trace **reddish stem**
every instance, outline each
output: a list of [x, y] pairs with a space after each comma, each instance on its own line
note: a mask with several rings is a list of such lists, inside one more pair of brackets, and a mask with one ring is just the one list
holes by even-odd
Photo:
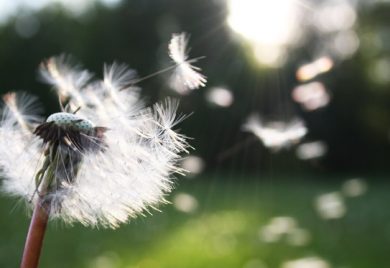
[[39, 200], [36, 205], [32, 216], [27, 236], [21, 264], [20, 268], [34, 268], [38, 267], [40, 255], [41, 250], [48, 220], [49, 214], [48, 206], [44, 203]]

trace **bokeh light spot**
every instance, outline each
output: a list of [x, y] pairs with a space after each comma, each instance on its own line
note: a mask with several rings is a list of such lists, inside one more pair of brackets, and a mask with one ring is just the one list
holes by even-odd
[[299, 81], [306, 81], [312, 79], [318, 75], [322, 73], [324, 73], [330, 71], [334, 65], [334, 64], [333, 60], [329, 57], [321, 57], [311, 63], [306, 64], [299, 67], [296, 73], [296, 76]]
[[294, 88], [292, 92], [292, 97], [294, 101], [300, 104], [304, 110], [308, 111], [312, 111], [318, 109], [327, 105], [330, 101], [330, 96], [325, 87], [321, 82], [313, 82], [301, 85]]
[[296, 152], [297, 157], [302, 160], [308, 160], [315, 159], [319, 158], [323, 156], [327, 153], [327, 146], [324, 142], [320, 141], [315, 141], [313, 142], [309, 142], [301, 144], [297, 147]]
[[317, 197], [315, 201], [315, 206], [320, 216], [324, 219], [337, 219], [343, 217], [345, 214], [347, 209], [345, 205], [344, 200], [341, 195], [337, 192], [335, 192], [331, 193], [323, 194]]
[[207, 101], [210, 103], [220, 107], [227, 107], [231, 106], [234, 100], [234, 99], [233, 95], [231, 91], [223, 87], [213, 87], [207, 91], [206, 96]]
[[173, 203], [174, 207], [178, 210], [185, 213], [191, 213], [195, 212], [199, 205], [199, 204], [196, 198], [193, 196], [189, 194], [185, 193], [179, 193], [174, 196]]
[[367, 191], [367, 184], [363, 179], [357, 178], [353, 178], [355, 179], [350, 179], [344, 182], [342, 186], [342, 191], [345, 196], [350, 197], [357, 197], [362, 195], [366, 193]]

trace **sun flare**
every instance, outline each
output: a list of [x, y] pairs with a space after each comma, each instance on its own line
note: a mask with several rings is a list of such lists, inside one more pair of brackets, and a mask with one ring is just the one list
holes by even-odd
[[287, 46], [295, 41], [299, 38], [299, 10], [300, 6], [297, 0], [275, 0], [271, 1], [263, 0], [228, 0], [229, 14], [227, 22], [230, 27], [244, 38], [251, 43], [254, 52], [257, 59], [261, 63], [272, 66], [280, 65], [281, 57], [285, 54], [285, 50]]

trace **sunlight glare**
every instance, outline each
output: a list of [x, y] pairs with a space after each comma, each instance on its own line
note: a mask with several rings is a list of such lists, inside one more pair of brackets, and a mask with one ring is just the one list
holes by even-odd
[[[229, 15], [227, 21], [229, 26], [236, 32], [240, 34], [250, 42], [251, 42], [256, 51], [256, 58], [262, 63], [268, 65], [277, 65], [279, 59], [278, 55], [285, 53], [285, 47], [296, 39], [299, 34], [297, 30], [299, 21], [297, 0], [275, 0], [271, 1], [263, 0], [229, 0]], [[268, 51], [272, 52], [272, 57], [267, 57]]]

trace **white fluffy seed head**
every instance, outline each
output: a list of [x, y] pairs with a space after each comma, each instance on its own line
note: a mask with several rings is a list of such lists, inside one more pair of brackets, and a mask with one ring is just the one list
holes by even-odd
[[[174, 173], [183, 173], [177, 164], [181, 158], [180, 154], [188, 149], [186, 137], [172, 130], [183, 117], [176, 117], [178, 103], [171, 99], [147, 109], [139, 99], [138, 89], [126, 88], [133, 77], [130, 70], [121, 65], [112, 65], [106, 68], [104, 80], [86, 83], [85, 74], [89, 72], [64, 64], [63, 57], [50, 59], [46, 62], [56, 65], [55, 72], [46, 66], [44, 72], [58, 93], [62, 95], [63, 82], [68, 81], [67, 85], [72, 85], [67, 96], [69, 103], [76, 105], [82, 100], [84, 104], [76, 115], [67, 113], [52, 114], [47, 120], [61, 126], [67, 126], [76, 122], [79, 129], [101, 126], [106, 128], [104, 135], [104, 150], [84, 151], [80, 160], [80, 153], [75, 153], [73, 148], [64, 147], [59, 149], [59, 160], [55, 172], [62, 178], [57, 180], [54, 189], [46, 197], [51, 203], [51, 217], [61, 219], [68, 223], [80, 222], [87, 226], [101, 226], [109, 228], [115, 228], [132, 218], [142, 215], [165, 202], [164, 196], [172, 190]], [[34, 193], [36, 189], [34, 176], [43, 163], [43, 141], [30, 133], [27, 140], [15, 118], [10, 125], [10, 115], [4, 114], [0, 126], [0, 157], [1, 175], [5, 177], [3, 189], [10, 194], [30, 200], [34, 195], [33, 204], [39, 201]], [[78, 165], [69, 169], [70, 165]], [[120, 69], [121, 74], [115, 73]]]

